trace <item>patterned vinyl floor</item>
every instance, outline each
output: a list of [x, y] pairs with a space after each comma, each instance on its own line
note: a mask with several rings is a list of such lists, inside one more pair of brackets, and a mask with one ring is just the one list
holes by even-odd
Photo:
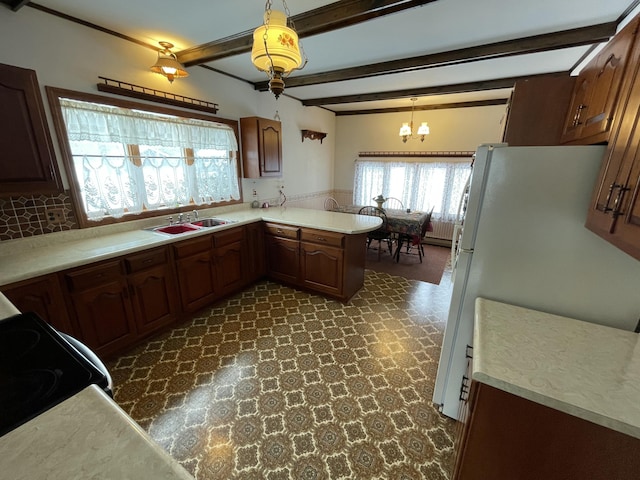
[[365, 286], [347, 305], [267, 281], [263, 281], [109, 363], [115, 384], [115, 401], [197, 479], [447, 479], [452, 464], [454, 421], [439, 414], [431, 403], [432, 393], [451, 291], [450, 272], [446, 271], [439, 286], [366, 270]]

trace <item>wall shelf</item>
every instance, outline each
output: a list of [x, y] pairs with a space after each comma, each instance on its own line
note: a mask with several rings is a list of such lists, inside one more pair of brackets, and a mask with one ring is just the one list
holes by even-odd
[[215, 114], [218, 112], [218, 104], [201, 100], [145, 87], [99, 76], [103, 83], [98, 83], [97, 87], [99, 91], [117, 94], [119, 95], [182, 107]]
[[304, 129], [301, 130], [302, 141], [303, 143], [305, 138], [307, 138], [313, 140], [320, 140], [321, 145], [323, 140], [326, 137], [327, 133], [316, 131]]

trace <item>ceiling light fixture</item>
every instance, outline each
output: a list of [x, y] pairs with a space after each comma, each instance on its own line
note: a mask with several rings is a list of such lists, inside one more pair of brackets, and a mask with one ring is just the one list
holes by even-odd
[[420, 138], [421, 142], [424, 142], [425, 136], [430, 134], [430, 130], [427, 122], [422, 122], [417, 132], [417, 136], [413, 136], [413, 120], [415, 104], [417, 98], [413, 97], [415, 98], [411, 98], [412, 104], [411, 115], [411, 119], [410, 123], [403, 123], [400, 129], [399, 134], [402, 138], [402, 142], [406, 143], [409, 138], [415, 139]]
[[[286, 2], [282, 0], [283, 6], [286, 13], [276, 10], [271, 10], [272, 0], [267, 0], [265, 7], [264, 24], [254, 30], [251, 60], [257, 69], [266, 72], [269, 78], [269, 89], [277, 99], [283, 91], [285, 86], [284, 80], [292, 71], [304, 68], [307, 62], [307, 58], [298, 39], [298, 35], [294, 29]], [[291, 27], [287, 26], [288, 22]]]
[[175, 78], [183, 78], [189, 76], [188, 72], [184, 68], [184, 67], [177, 59], [176, 55], [172, 53], [170, 49], [174, 47], [174, 45], [165, 41], [158, 42], [163, 48], [158, 51], [158, 58], [155, 64], [151, 68], [152, 72], [165, 76], [171, 84]]

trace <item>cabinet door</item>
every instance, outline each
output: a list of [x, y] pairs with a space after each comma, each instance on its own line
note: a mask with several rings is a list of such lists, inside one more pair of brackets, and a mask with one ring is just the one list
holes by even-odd
[[629, 74], [628, 84], [623, 88], [629, 92], [622, 100], [622, 119], [610, 145], [595, 188], [592, 202], [587, 214], [586, 227], [635, 258], [640, 259], [640, 209], [638, 201], [640, 181], [640, 128], [638, 124], [640, 108], [640, 45], [634, 49], [631, 62], [632, 68]]
[[[636, 36], [637, 20], [615, 36], [596, 58], [595, 70], [593, 74], [593, 84], [592, 93], [587, 103], [586, 112], [583, 116], [583, 124], [581, 134], [581, 138], [588, 138], [609, 132], [617, 104], [623, 75], [628, 62], [629, 53]], [[601, 140], [606, 140], [608, 137]]]
[[168, 264], [163, 264], [129, 275], [129, 282], [133, 307], [135, 315], [137, 329], [140, 334], [150, 333], [163, 326], [174, 322], [177, 317], [177, 297], [173, 274]]
[[240, 118], [241, 134], [241, 147], [243, 163], [243, 174], [245, 178], [276, 177], [282, 176], [282, 142], [281, 125], [279, 121], [272, 120], [255, 117]]
[[563, 130], [565, 117], [575, 84], [575, 77], [567, 75], [544, 75], [516, 81], [513, 94], [509, 103], [506, 125], [502, 141], [512, 146], [553, 145], [559, 145]]
[[600, 53], [586, 66], [577, 78], [571, 103], [566, 118], [561, 143], [594, 144], [608, 141], [615, 118], [620, 116], [620, 97], [624, 80], [632, 49], [635, 43], [638, 23], [637, 18], [613, 37]]
[[38, 192], [39, 193], [53, 192], [61, 190], [61, 183], [49, 130], [47, 124], [39, 87], [35, 71], [2, 64], [0, 64], [0, 120], [1, 127], [0, 132], [0, 194], [7, 195], [18, 195]]
[[177, 264], [179, 288], [182, 306], [184, 311], [193, 312], [206, 306], [217, 298], [214, 260], [211, 249], [203, 252], [179, 259]]
[[58, 279], [55, 275], [50, 275], [2, 287], [2, 292], [12, 303], [16, 308], [22, 312], [34, 312], [41, 318], [53, 326], [58, 330], [73, 336], [77, 335], [70, 323], [67, 313]]
[[245, 247], [246, 259], [245, 268], [247, 273], [246, 278], [247, 284], [253, 283], [263, 277], [266, 273], [265, 247], [263, 227], [261, 223], [254, 223], [245, 226]]
[[147, 334], [165, 325], [172, 323], [177, 317], [179, 307], [176, 283], [169, 259], [170, 255], [168, 247], [163, 247], [145, 251], [125, 257], [124, 262], [128, 275], [129, 288], [136, 320], [137, 331], [142, 334]]
[[243, 255], [242, 242], [236, 242], [215, 249], [218, 290], [219, 295], [224, 296], [242, 289], [245, 284], [245, 279], [243, 267]]
[[278, 177], [282, 175], [282, 154], [281, 147], [282, 143], [280, 122], [272, 120], [259, 119], [259, 142], [260, 150], [260, 173], [262, 177]]
[[72, 293], [71, 297], [74, 310], [77, 317], [82, 340], [100, 356], [108, 356], [131, 345], [136, 340], [137, 334], [126, 282], [124, 278], [117, 278], [84, 290]]
[[302, 282], [305, 287], [332, 295], [341, 297], [343, 289], [343, 249], [304, 242], [301, 245], [301, 260]]
[[287, 283], [294, 284], [299, 284], [300, 260], [300, 250], [299, 241], [297, 240], [266, 235], [266, 243], [268, 271], [269, 276]]
[[561, 139], [561, 143], [568, 143], [576, 140], [580, 138], [584, 121], [585, 110], [588, 103], [596, 71], [594, 66], [587, 66], [580, 74], [575, 82], [574, 89], [569, 106]]

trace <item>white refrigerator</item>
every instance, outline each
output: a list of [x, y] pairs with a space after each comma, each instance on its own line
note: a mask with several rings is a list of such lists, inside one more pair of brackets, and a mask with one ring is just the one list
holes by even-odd
[[467, 364], [467, 345], [472, 346], [475, 299], [479, 296], [528, 308], [633, 331], [640, 316], [640, 262], [609, 244], [584, 227], [591, 195], [605, 152], [605, 146], [514, 147], [498, 144], [480, 146], [477, 150], [470, 181], [467, 204], [455, 267], [451, 304], [444, 336], [433, 399], [445, 415], [458, 419], [461, 387]]

